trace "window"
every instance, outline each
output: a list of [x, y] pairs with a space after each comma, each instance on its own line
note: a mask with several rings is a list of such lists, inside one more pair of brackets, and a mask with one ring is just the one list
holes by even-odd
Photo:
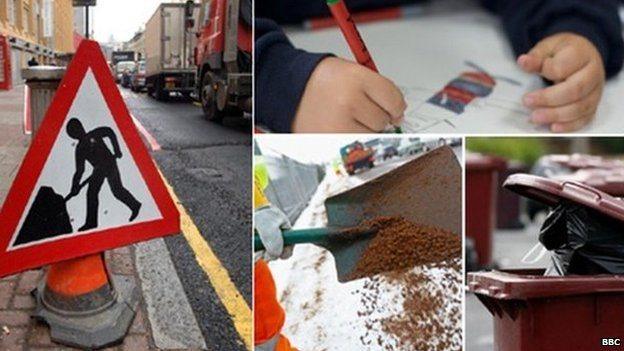
[[41, 13], [40, 6], [38, 0], [33, 2], [33, 9], [34, 17], [33, 19], [34, 23], [33, 30], [35, 35], [38, 40], [41, 35], [40, 25], [41, 17]]
[[210, 19], [210, 5], [211, 3], [212, 2], [208, 1], [204, 4], [204, 12], [203, 16], [204, 16], [203, 20], [204, 20], [203, 26], [207, 26]]
[[24, 6], [23, 10], [22, 23], [22, 27], [25, 33], [30, 33], [30, 17], [31, 19], [30, 11], [28, 7]]
[[15, 4], [15, 0], [7, 0], [7, 14], [8, 20], [11, 25], [15, 25], [16, 23], [16, 15], [15, 10], [16, 12]]

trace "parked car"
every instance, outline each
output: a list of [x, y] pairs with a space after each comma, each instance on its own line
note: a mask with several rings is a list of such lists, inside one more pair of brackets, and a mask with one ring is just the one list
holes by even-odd
[[399, 154], [397, 149], [395, 146], [391, 145], [384, 147], [382, 156], [383, 160], [391, 159]]
[[402, 144], [401, 145], [398, 149], [398, 154], [402, 157], [419, 154], [420, 153], [424, 151], [424, 144], [420, 141], [413, 141], [403, 140]]
[[134, 61], [122, 61], [117, 63], [115, 68], [117, 81], [124, 87], [129, 87], [130, 83], [130, 73], [134, 68], [136, 64]]
[[146, 83], [145, 74], [146, 73], [145, 66], [145, 61], [140, 61], [135, 67], [131, 76], [131, 82], [130, 87], [132, 91], [139, 92], [143, 91], [146, 87]]

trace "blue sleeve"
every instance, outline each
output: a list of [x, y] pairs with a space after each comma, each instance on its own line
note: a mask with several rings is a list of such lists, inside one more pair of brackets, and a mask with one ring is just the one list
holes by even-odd
[[310, 75], [320, 61], [330, 54], [315, 54], [294, 48], [286, 36], [275, 22], [267, 19], [255, 18], [255, 52], [254, 56], [255, 62], [255, 117], [256, 123], [265, 126], [275, 132], [286, 133], [291, 132], [291, 126], [299, 103]]
[[601, 54], [605, 67], [607, 78], [615, 75], [621, 70], [624, 58], [624, 43], [622, 37], [622, 26], [618, 13], [619, 5], [618, 0], [480, 0], [485, 7], [501, 16], [506, 33], [510, 40], [516, 55], [527, 53], [539, 40], [554, 34], [564, 32], [572, 32], [583, 36], [592, 42]]

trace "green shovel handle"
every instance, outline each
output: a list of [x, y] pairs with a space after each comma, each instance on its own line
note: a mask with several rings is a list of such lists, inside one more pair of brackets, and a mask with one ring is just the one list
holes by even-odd
[[[327, 228], [310, 228], [308, 229], [286, 230], [282, 232], [285, 246], [304, 243], [317, 243], [326, 240], [328, 235], [330, 234], [331, 230]], [[254, 238], [254, 252], [260, 251], [265, 249], [259, 235], [255, 233]]]

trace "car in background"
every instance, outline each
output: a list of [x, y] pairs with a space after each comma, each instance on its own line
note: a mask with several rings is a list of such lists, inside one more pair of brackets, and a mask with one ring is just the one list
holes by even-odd
[[425, 146], [424, 143], [419, 140], [402, 140], [401, 146], [398, 149], [399, 156], [403, 157], [412, 155], [416, 155], [424, 151]]
[[136, 63], [133, 61], [121, 61], [116, 64], [115, 69], [116, 77], [116, 81], [122, 85], [122, 87], [129, 87], [130, 79], [130, 72], [135, 69]]
[[131, 79], [130, 86], [131, 90], [135, 92], [139, 92], [143, 91], [146, 87], [146, 67], [145, 61], [139, 61], [135, 67], [131, 75]]
[[394, 145], [389, 145], [385, 147], [384, 147], [382, 155], [383, 160], [391, 159], [392, 158], [399, 155], [399, 153], [397, 149]]

